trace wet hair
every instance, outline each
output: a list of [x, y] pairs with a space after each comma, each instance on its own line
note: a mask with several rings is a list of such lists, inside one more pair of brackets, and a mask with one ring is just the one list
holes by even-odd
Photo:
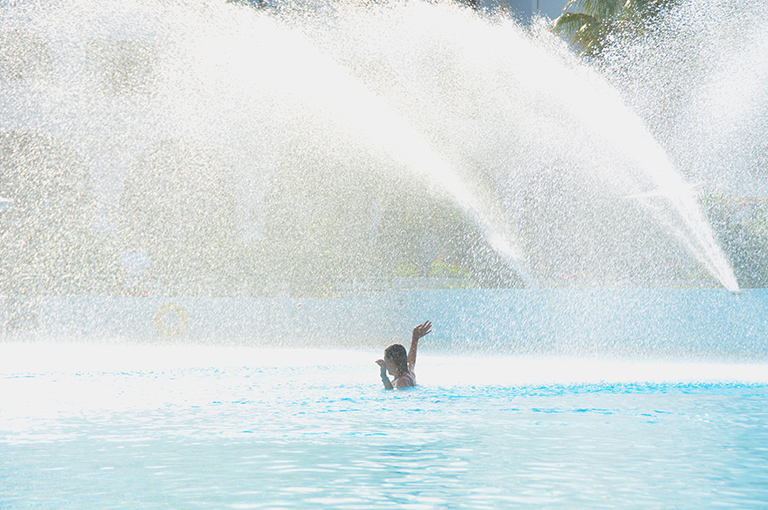
[[407, 355], [405, 347], [400, 344], [393, 344], [385, 349], [385, 358], [390, 359], [396, 366], [399, 372], [397, 376], [407, 371]]

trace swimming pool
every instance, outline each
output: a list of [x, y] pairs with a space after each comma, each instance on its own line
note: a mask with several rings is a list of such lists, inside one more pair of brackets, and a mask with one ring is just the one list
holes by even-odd
[[706, 362], [585, 358], [458, 355], [423, 350], [418, 361], [419, 388], [390, 393], [382, 390], [374, 362], [379, 350], [288, 349], [35, 342], [0, 344], [0, 456], [0, 508], [511, 508], [764, 508], [768, 497], [768, 365], [762, 362]]

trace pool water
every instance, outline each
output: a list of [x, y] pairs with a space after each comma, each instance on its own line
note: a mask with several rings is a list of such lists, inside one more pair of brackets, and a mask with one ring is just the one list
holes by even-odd
[[473, 356], [421, 352], [417, 369], [420, 387], [403, 391], [383, 391], [378, 378], [377, 351], [276, 349], [229, 347], [0, 343], [0, 508], [36, 509], [179, 508], [398, 508], [420, 509], [443, 508], [766, 508], [768, 504], [768, 367], [765, 363]]

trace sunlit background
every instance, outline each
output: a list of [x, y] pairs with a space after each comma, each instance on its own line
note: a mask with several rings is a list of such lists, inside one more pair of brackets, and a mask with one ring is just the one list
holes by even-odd
[[[127, 0], [0, 1], [0, 508], [641, 508], [762, 508], [768, 498], [767, 295], [768, 43], [764, 28], [768, 5], [759, 2], [534, 0], [504, 2]], [[391, 342], [408, 344], [413, 326], [429, 319], [435, 328], [419, 345], [417, 389], [400, 392], [383, 391], [375, 362]]]

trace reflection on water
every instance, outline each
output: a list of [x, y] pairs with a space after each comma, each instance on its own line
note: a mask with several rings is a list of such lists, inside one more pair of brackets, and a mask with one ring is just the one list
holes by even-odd
[[[410, 391], [386, 392], [379, 386], [374, 352], [161, 347], [89, 346], [59, 346], [3, 344], [0, 366], [0, 450], [6, 487], [0, 502], [13, 508], [169, 508], [263, 508], [331, 506], [335, 508], [502, 508], [510, 506], [588, 508], [615, 506], [630, 508], [705, 507], [716, 501], [741, 507], [758, 507], [768, 496], [768, 415], [768, 370], [765, 365], [626, 363], [623, 372], [608, 370], [616, 364], [577, 360], [459, 358], [421, 353], [419, 377], [422, 386]], [[51, 348], [50, 358], [36, 358], [41, 349]]]

